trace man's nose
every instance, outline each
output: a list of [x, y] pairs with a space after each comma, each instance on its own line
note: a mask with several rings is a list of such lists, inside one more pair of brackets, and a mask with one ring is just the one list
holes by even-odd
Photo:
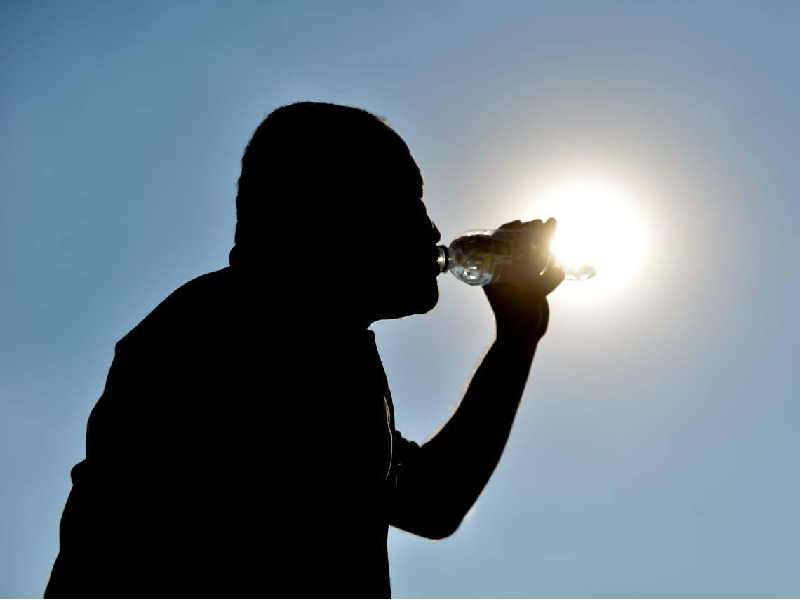
[[434, 239], [434, 243], [439, 243], [441, 240], [441, 234], [435, 224], [431, 223]]

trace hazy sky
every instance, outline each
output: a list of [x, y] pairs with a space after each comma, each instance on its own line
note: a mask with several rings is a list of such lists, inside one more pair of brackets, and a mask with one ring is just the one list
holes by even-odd
[[[545, 188], [590, 179], [624, 192], [647, 233], [646, 251], [634, 276], [610, 291], [601, 281], [566, 284], [552, 295], [551, 329], [541, 344], [506, 454], [470, 517], [452, 538], [434, 543], [392, 530], [389, 541], [394, 596], [763, 597], [800, 595], [800, 507], [798, 372], [798, 239], [800, 168], [800, 2], [666, 2], [196, 2], [3, 2], [0, 15], [0, 597], [41, 595], [57, 550], [57, 526], [70, 485], [69, 468], [83, 457], [86, 419], [103, 388], [115, 343], [171, 291], [192, 277], [226, 266], [235, 223], [234, 197], [241, 153], [254, 128], [271, 109], [294, 100], [321, 100], [355, 105], [383, 115], [407, 141], [426, 178], [426, 204], [446, 241], [465, 230], [535, 216]], [[397, 423], [405, 436], [420, 442], [436, 431], [454, 407], [492, 334], [492, 318], [481, 292], [446, 276], [440, 279], [441, 302], [432, 314], [374, 326], [397, 407]], [[347, 293], [345, 282], [329, 287], [325, 293]]]

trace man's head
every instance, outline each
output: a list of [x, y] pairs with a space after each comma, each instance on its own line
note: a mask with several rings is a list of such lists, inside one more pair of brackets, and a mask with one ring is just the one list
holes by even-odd
[[301, 102], [276, 109], [259, 125], [244, 153], [236, 203], [237, 221], [234, 250], [230, 260], [279, 279], [287, 278], [319, 293], [327, 288], [335, 311], [351, 310], [367, 322], [426, 312], [435, 305], [439, 295], [435, 280], [435, 246], [439, 236], [422, 203], [423, 178], [405, 143], [381, 118], [358, 108], [323, 103]]

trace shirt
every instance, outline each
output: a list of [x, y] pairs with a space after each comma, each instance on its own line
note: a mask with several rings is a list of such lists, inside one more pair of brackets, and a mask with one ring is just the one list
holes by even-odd
[[338, 325], [335, 318], [308, 323], [301, 318], [308, 307], [303, 301], [278, 306], [270, 300], [271, 289], [249, 284], [230, 267], [198, 277], [175, 291], [117, 344], [103, 393], [88, 418], [86, 458], [72, 469], [72, 486], [61, 521], [60, 549], [44, 596], [48, 597], [390, 597], [390, 586], [386, 542], [393, 498], [402, 482], [402, 465], [420, 449], [396, 431], [391, 395], [372, 332]]

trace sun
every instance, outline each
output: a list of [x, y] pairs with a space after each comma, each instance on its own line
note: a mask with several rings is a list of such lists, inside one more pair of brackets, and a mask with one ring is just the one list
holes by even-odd
[[596, 281], [604, 287], [609, 286], [615, 287], [631, 281], [645, 262], [648, 248], [648, 238], [647, 231], [634, 197], [623, 186], [600, 180], [570, 179], [537, 190], [529, 204], [535, 212], [536, 218], [546, 219], [553, 216], [558, 223], [551, 249], [557, 260], [570, 267], [588, 264], [597, 271], [596, 277], [588, 282], [574, 285], [591, 285]]

